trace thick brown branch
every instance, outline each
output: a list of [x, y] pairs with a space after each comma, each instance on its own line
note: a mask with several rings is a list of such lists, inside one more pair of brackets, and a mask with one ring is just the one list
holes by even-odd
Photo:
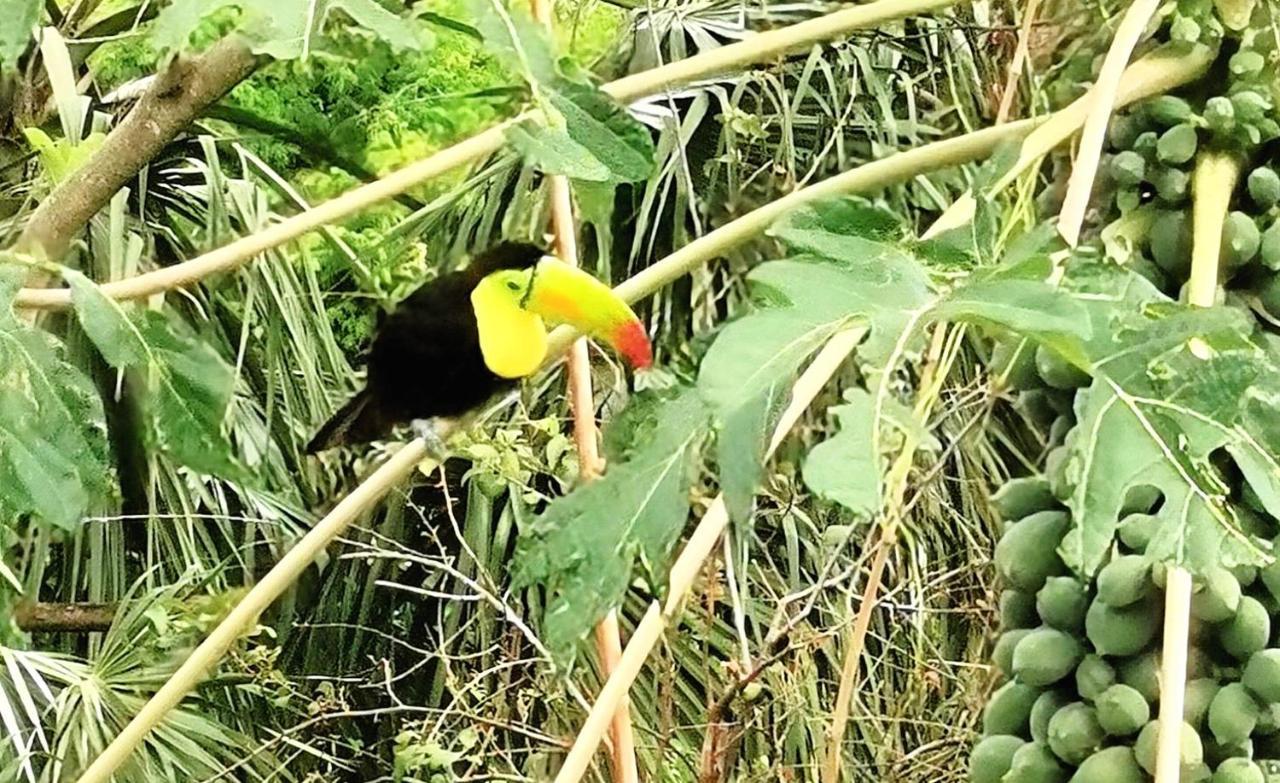
[[243, 41], [235, 37], [228, 37], [218, 42], [206, 52], [194, 58], [179, 57], [168, 67], [125, 118], [107, 137], [103, 144], [73, 177], [61, 183], [36, 209], [18, 241], [16, 249], [56, 261], [66, 252], [74, 238], [97, 212], [154, 157], [211, 105], [254, 71], [260, 61]]
[[92, 603], [48, 603], [26, 603], [17, 607], [14, 618], [19, 628], [28, 633], [43, 632], [58, 632], [81, 633], [107, 631], [115, 617], [116, 604]]

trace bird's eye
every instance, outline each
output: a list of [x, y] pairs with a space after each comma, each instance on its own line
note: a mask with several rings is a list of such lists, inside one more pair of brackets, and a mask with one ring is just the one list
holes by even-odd
[[509, 281], [505, 284], [507, 288], [512, 291], [518, 291], [520, 287], [516, 281]]

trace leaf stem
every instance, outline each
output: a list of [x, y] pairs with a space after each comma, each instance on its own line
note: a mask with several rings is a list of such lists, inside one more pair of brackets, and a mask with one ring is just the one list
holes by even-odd
[[[594, 396], [587, 340], [582, 336], [573, 342], [568, 355], [568, 388], [573, 420], [574, 439], [578, 457], [580, 478], [584, 483], [594, 480], [603, 472], [604, 462], [599, 452]], [[577, 227], [574, 217], [571, 184], [567, 177], [555, 174], [548, 181], [551, 218], [557, 254], [562, 261], [572, 266], [579, 266]], [[611, 727], [613, 780], [617, 783], [639, 783], [634, 734], [628, 701], [624, 696], [613, 714]], [[605, 678], [611, 676], [618, 668], [622, 648], [617, 609], [609, 611], [595, 628], [594, 637], [597, 653]], [[554, 0], [532, 0], [533, 15], [548, 31], [552, 32]]]

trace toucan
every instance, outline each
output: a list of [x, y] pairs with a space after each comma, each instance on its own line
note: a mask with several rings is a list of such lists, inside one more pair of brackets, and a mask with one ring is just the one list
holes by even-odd
[[613, 347], [634, 369], [645, 369], [652, 364], [652, 348], [644, 327], [630, 307], [605, 284], [530, 243], [506, 241], [475, 254], [466, 268], [438, 276], [411, 293], [381, 322], [369, 349], [366, 385], [321, 427], [305, 448], [308, 453], [386, 438], [397, 425], [410, 424], [435, 452], [441, 447], [432, 422], [462, 416], [541, 368], [547, 354], [547, 325], [567, 324]]

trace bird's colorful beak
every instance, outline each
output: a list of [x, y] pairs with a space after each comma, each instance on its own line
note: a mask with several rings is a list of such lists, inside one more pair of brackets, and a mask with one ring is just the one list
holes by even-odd
[[652, 348], [644, 327], [632, 309], [605, 284], [583, 271], [552, 257], [545, 257], [533, 269], [532, 283], [523, 307], [550, 322], [567, 324], [595, 339], [608, 343], [635, 369], [645, 369], [652, 365]]

